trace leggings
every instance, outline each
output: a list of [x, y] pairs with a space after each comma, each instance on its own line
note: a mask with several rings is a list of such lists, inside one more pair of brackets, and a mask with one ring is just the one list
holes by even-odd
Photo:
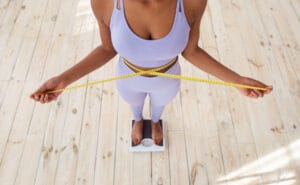
[[[116, 81], [116, 87], [120, 95], [130, 106], [131, 111], [133, 115], [134, 120], [138, 121], [143, 119], [143, 114], [144, 100], [148, 94], [150, 99], [151, 113], [151, 118], [154, 123], [156, 123], [159, 121], [165, 107], [177, 94], [179, 90], [180, 86], [180, 80], [176, 79], [169, 78], [157, 76], [155, 77], [136, 76], [129, 78]], [[118, 63], [117, 62], [116, 76], [119, 76], [134, 73], [128, 66], [124, 64], [120, 56]], [[181, 68], [178, 60], [172, 67], [168, 69], [165, 73], [180, 75], [181, 73]]]

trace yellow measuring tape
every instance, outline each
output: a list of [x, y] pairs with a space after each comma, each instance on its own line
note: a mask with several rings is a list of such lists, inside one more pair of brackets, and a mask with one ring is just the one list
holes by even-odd
[[139, 72], [135, 73], [134, 73], [116, 77], [114, 77], [106, 79], [93, 82], [91, 82], [79, 85], [73, 86], [67, 88], [59, 89], [52, 91], [46, 93], [52, 93], [75, 89], [94, 85], [104, 83], [128, 78], [141, 75], [148, 74], [159, 76], [176, 79], [185, 80], [196, 82], [208, 83], [211, 84], [228, 86], [233, 87], [244, 88], [267, 91], [265, 90], [268, 90], [266, 88], [258, 87], [247, 85], [234, 83], [226, 82], [211, 80], [203, 79], [195, 77], [184, 76], [157, 72], [167, 67], [166, 65], [161, 67], [156, 68], [149, 70], [141, 70], [137, 68], [131, 64], [125, 59], [123, 57], [123, 61], [129, 66]]

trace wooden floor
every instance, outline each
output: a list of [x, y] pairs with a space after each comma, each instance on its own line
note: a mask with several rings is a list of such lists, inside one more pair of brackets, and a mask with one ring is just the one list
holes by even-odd
[[[244, 97], [233, 88], [182, 81], [180, 94], [167, 106], [162, 118], [166, 128], [166, 151], [158, 153], [133, 153], [129, 151], [131, 113], [127, 104], [119, 96], [113, 82], [64, 92], [57, 101], [49, 104], [37, 104], [28, 96], [47, 79], [62, 72], [78, 62], [99, 44], [98, 29], [88, 0], [0, 0], [0, 185], [7, 185], [135, 185], [197, 185], [210, 184], [243, 185], [300, 185], [300, 8], [300, 0], [209, 0], [207, 8], [201, 23], [201, 47], [222, 63], [239, 73], [274, 85], [274, 92], [262, 99], [255, 100]], [[116, 58], [110, 63], [77, 81], [73, 85], [106, 78], [114, 76]], [[187, 62], [181, 57], [182, 73], [186, 75], [214, 79]], [[146, 100], [145, 117], [149, 116], [149, 99]]]

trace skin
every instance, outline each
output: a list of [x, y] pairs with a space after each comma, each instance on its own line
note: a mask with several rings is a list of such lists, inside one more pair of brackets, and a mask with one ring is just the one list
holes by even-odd
[[[40, 103], [47, 103], [55, 100], [62, 92], [42, 95], [37, 94], [66, 87], [70, 84], [85, 75], [102, 66], [112, 59], [117, 53], [114, 49], [111, 40], [109, 24], [114, 5], [114, 1], [100, 0], [91, 0], [92, 9], [97, 20], [99, 27], [100, 35], [102, 43], [81, 61], [61, 74], [50, 79], [43, 84], [40, 88], [30, 95], [31, 98]], [[198, 46], [201, 19], [207, 3], [206, 0], [184, 0], [184, 8], [186, 17], [191, 29], [187, 46], [181, 54], [186, 60], [198, 68], [224, 81], [261, 87], [267, 88], [266, 91], [246, 89], [247, 88], [237, 88], [237, 90], [247, 97], [256, 98], [262, 97], [272, 91], [273, 87], [253, 79], [247, 77], [241, 76], [218, 62]], [[131, 30], [138, 36], [145, 39], [158, 39], [163, 37], [168, 34], [172, 26], [175, 13], [176, 0], [124, 0], [125, 12], [126, 19]], [[143, 121], [136, 121], [133, 128], [132, 135], [133, 143], [140, 144], [142, 137], [142, 133]], [[152, 122], [152, 137], [156, 144], [160, 143], [163, 135], [160, 125]]]

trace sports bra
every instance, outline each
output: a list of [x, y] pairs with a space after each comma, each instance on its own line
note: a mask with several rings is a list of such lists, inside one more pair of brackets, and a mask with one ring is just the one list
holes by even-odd
[[110, 23], [110, 27], [112, 43], [114, 48], [120, 56], [125, 58], [133, 64], [138, 66], [145, 67], [157, 67], [166, 64], [184, 50], [187, 44], [189, 36], [190, 27], [185, 16], [183, 4], [183, 0], [177, 0], [175, 18], [174, 18], [172, 27], [168, 34], [163, 37], [159, 39], [152, 40], [148, 40], [140, 37], [133, 32], [129, 26], [125, 17], [125, 13], [123, 4], [123, 0], [120, 0], [120, 9], [117, 8], [117, 1], [119, 0], [114, 0], [114, 7]]

